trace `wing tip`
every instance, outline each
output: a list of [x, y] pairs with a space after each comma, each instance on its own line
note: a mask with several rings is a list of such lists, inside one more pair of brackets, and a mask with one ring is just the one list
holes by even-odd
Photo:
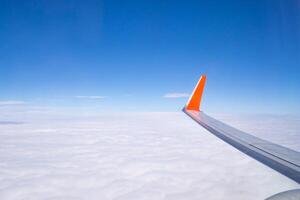
[[202, 75], [199, 80], [197, 84], [186, 105], [184, 109], [189, 110], [200, 111], [200, 108], [202, 96], [204, 90], [206, 79], [206, 75]]

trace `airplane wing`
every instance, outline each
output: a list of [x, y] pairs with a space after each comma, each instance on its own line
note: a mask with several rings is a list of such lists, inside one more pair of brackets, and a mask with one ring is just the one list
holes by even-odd
[[242, 152], [266, 165], [286, 176], [292, 179], [298, 183], [300, 183], [300, 153], [296, 151], [290, 149], [270, 142], [251, 135], [223, 123], [205, 114], [204, 112], [200, 111], [200, 104], [206, 80], [206, 76], [201, 76], [201, 77], [184, 109], [183, 107], [183, 112], [185, 113], [194, 120], [210, 132], [219, 138], [236, 148]]

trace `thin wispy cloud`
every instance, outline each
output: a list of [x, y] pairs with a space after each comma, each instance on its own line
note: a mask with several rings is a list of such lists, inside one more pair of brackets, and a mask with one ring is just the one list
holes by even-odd
[[0, 106], [6, 106], [19, 105], [23, 105], [26, 103], [24, 101], [10, 100], [3, 100], [1, 101], [0, 99]]
[[163, 98], [184, 98], [189, 97], [189, 94], [187, 93], [168, 93], [164, 95]]
[[104, 99], [108, 97], [106, 96], [76, 96], [76, 98], [81, 99], [86, 99], [95, 100]]

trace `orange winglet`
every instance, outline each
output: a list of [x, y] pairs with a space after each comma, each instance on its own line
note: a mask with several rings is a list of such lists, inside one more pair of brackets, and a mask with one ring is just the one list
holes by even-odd
[[204, 75], [202, 75], [199, 80], [194, 90], [187, 103], [185, 107], [186, 110], [191, 110], [200, 111], [200, 106], [202, 95], [203, 93], [206, 80], [206, 76]]

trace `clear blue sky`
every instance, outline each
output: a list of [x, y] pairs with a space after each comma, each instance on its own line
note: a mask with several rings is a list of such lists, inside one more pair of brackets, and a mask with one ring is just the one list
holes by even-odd
[[[188, 98], [162, 98], [166, 93], [190, 93], [201, 74], [205, 73], [208, 77], [203, 105], [206, 112], [246, 112], [269, 113], [300, 113], [300, 0], [225, 0], [221, 1], [127, 0], [88, 1], [68, 0], [1, 0], [0, 7], [0, 100], [14, 100], [23, 101], [30, 105], [71, 107], [82, 106], [97, 107], [101, 110], [174, 111], [180, 110]], [[102, 99], [93, 99], [85, 96], [106, 96]]]

